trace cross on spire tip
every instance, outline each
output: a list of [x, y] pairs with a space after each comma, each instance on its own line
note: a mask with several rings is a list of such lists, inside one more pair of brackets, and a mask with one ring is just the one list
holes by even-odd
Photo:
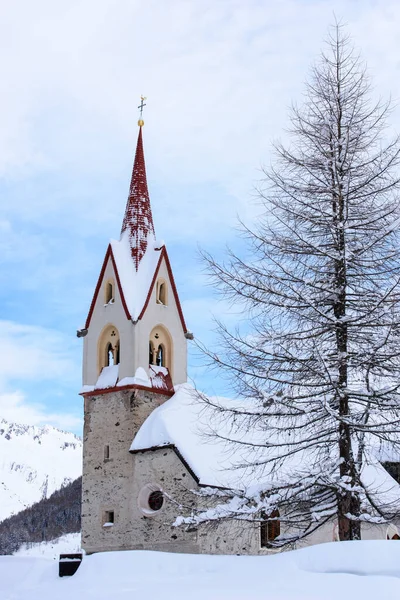
[[141, 96], [141, 102], [138, 108], [140, 111], [140, 117], [138, 121], [138, 126], [141, 127], [144, 125], [144, 121], [142, 117], [143, 115], [143, 110], [146, 105], [144, 101], [148, 99], [142, 95]]

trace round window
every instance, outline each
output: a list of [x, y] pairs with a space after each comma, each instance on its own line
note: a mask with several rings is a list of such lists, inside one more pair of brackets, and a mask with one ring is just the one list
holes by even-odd
[[143, 515], [147, 517], [151, 517], [155, 515], [163, 508], [164, 502], [164, 496], [163, 491], [161, 487], [155, 484], [146, 484], [141, 490], [138, 497], [138, 506]]
[[158, 490], [151, 492], [148, 499], [148, 504], [150, 509], [154, 511], [158, 511], [162, 508], [164, 501], [164, 497], [162, 491]]

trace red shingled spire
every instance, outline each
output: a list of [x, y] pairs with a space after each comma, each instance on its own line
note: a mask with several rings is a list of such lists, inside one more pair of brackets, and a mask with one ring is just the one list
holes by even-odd
[[155, 233], [146, 178], [146, 174], [142, 136], [142, 125], [140, 125], [135, 157], [130, 186], [121, 232], [121, 236], [126, 230], [129, 234], [129, 241], [131, 250], [131, 254], [137, 271], [141, 260], [146, 251], [149, 239], [154, 241], [155, 237]]

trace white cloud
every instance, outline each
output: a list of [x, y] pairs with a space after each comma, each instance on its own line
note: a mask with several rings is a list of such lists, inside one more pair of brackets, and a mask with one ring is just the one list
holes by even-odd
[[[126, 167], [126, 189], [135, 140], [136, 107], [140, 91], [148, 95], [146, 122], [146, 154], [154, 175], [166, 185], [175, 181], [193, 184], [216, 181], [236, 198], [225, 198], [216, 215], [250, 212], [248, 197], [253, 182], [260, 178], [259, 164], [269, 161], [271, 139], [280, 135], [287, 124], [287, 105], [301, 95], [304, 77], [320, 48], [334, 12], [347, 21], [360, 46], [367, 45], [367, 54], [385, 90], [397, 85], [397, 24], [400, 17], [400, 6], [393, 0], [370, 2], [281, 0], [277, 2], [227, 0], [192, 2], [184, 0], [159, 1], [72, 0], [66, 4], [43, 0], [33, 4], [27, 0], [3, 5], [0, 35], [0, 49], [7, 59], [0, 68], [0, 80], [10, 82], [1, 95], [0, 108], [7, 121], [0, 134], [0, 166], [3, 171], [48, 166], [79, 169], [83, 172], [106, 170], [121, 177], [121, 166]], [[27, 213], [46, 214], [54, 199], [43, 197], [24, 209]], [[78, 194], [69, 200], [75, 211], [89, 220], [93, 207], [85, 205]], [[109, 213], [109, 199], [96, 205], [97, 216]], [[204, 197], [204, 206], [212, 209], [216, 200]], [[198, 221], [204, 217], [197, 211], [192, 214]], [[170, 208], [174, 206], [174, 198], [167, 198]], [[372, 35], [372, 28], [381, 35]]]
[[76, 376], [77, 368], [72, 359], [70, 346], [64, 336], [57, 332], [36, 326], [26, 325], [10, 321], [0, 321], [0, 385], [5, 386], [14, 381], [22, 380], [39, 381], [57, 380], [70, 381]]
[[45, 405], [37, 403], [28, 402], [24, 394], [20, 391], [5, 393], [0, 393], [0, 419], [3, 418], [9, 422], [14, 422], [19, 424], [36, 425], [40, 426], [47, 425], [51, 425], [63, 430], [80, 430], [82, 426], [82, 418], [66, 413], [57, 413], [49, 412]]
[[51, 396], [54, 389], [54, 401], [60, 390], [69, 382], [74, 382], [78, 380], [78, 369], [73, 360], [71, 350], [66, 339], [60, 333], [40, 327], [25, 325], [10, 321], [0, 321], [0, 416], [10, 421], [35, 425], [51, 424], [62, 429], [74, 429], [79, 431], [82, 421], [80, 417], [74, 414], [54, 410], [53, 405], [58, 402], [33, 401], [20, 388], [39, 383], [45, 395]]

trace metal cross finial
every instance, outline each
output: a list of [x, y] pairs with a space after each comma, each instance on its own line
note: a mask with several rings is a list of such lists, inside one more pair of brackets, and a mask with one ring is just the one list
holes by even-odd
[[143, 112], [143, 108], [147, 105], [143, 102], [148, 99], [142, 95], [141, 96], [141, 103], [138, 107], [139, 110], [140, 108], [140, 119], [142, 119]]

